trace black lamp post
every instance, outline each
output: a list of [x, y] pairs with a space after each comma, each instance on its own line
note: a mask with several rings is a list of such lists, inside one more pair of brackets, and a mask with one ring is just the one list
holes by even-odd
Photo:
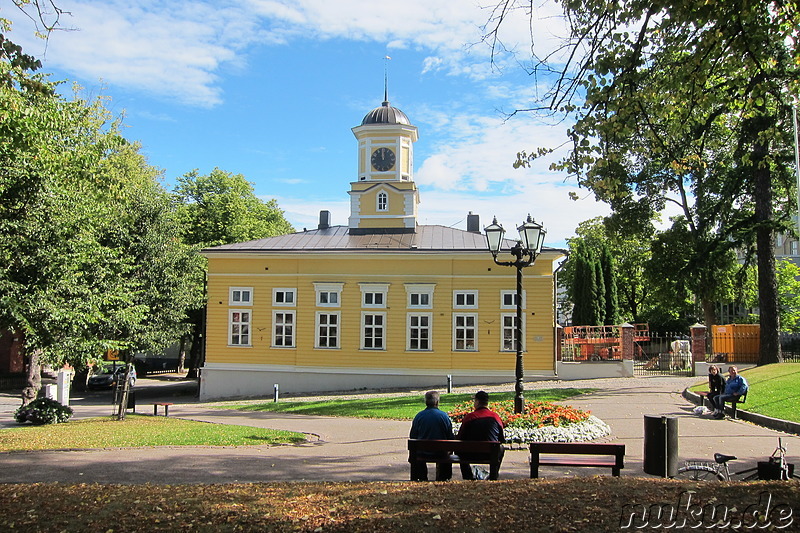
[[495, 216], [492, 224], [484, 229], [486, 233], [487, 243], [495, 264], [503, 266], [511, 266], [516, 268], [516, 312], [515, 335], [516, 359], [516, 375], [514, 409], [514, 413], [522, 413], [524, 409], [523, 377], [524, 371], [523, 363], [522, 300], [523, 291], [522, 276], [522, 269], [533, 264], [541, 251], [546, 232], [542, 225], [537, 223], [528, 215], [527, 219], [518, 229], [521, 239], [508, 251], [514, 257], [514, 261], [498, 261], [497, 256], [501, 249], [505, 231], [502, 226], [498, 224]]

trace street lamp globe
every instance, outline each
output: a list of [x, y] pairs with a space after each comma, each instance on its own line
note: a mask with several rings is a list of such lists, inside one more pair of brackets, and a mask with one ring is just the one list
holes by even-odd
[[495, 258], [499, 252], [505, 231], [503, 227], [498, 224], [496, 217], [495, 217], [492, 224], [484, 228], [486, 234], [487, 244], [490, 251]]
[[535, 222], [529, 214], [526, 221], [517, 228], [519, 232], [524, 248], [532, 252], [537, 255], [541, 252], [541, 248], [543, 244], [546, 231], [541, 224]]

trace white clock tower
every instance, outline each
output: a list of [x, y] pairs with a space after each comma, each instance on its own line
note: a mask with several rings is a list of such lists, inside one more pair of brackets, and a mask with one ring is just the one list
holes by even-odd
[[386, 98], [381, 106], [370, 111], [363, 119], [361, 125], [351, 129], [358, 141], [358, 180], [351, 183], [351, 211], [349, 226], [351, 234], [384, 233], [412, 233], [416, 231], [417, 208], [419, 201], [419, 194], [413, 179], [413, 144], [418, 138], [417, 128], [411, 124], [407, 116], [400, 110], [391, 106]]

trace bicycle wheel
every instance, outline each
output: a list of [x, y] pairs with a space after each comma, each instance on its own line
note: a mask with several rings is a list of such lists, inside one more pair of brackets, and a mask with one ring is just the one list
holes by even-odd
[[676, 477], [681, 479], [695, 481], [724, 481], [724, 475], [714, 468], [710, 466], [700, 465], [688, 465], [679, 469]]

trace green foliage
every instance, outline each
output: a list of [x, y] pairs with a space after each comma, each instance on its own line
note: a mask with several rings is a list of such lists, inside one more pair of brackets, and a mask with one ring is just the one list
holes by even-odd
[[787, 331], [796, 332], [800, 331], [800, 267], [791, 261], [785, 260], [777, 261], [777, 271], [778, 287], [780, 307], [780, 322], [782, 331]]
[[[553, 167], [568, 172], [627, 221], [651, 219], [671, 204], [681, 213], [672, 226], [682, 233], [680, 240], [670, 238], [661, 243], [663, 257], [672, 257], [679, 263], [673, 274], [687, 283], [674, 282], [680, 299], [686, 290], [701, 303], [706, 324], [714, 324], [714, 294], [729, 283], [731, 249], [757, 249], [759, 271], [759, 303], [762, 327], [762, 358], [775, 359], [779, 352], [776, 336], [778, 328], [772, 237], [793, 211], [791, 107], [800, 85], [800, 53], [797, 29], [800, 25], [800, 10], [796, 1], [747, 2], [743, 1], [667, 0], [645, 3], [570, 0], [563, 3], [569, 34], [560, 53], [550, 57], [567, 58], [564, 65], [534, 58], [534, 70], [553, 82], [543, 93], [550, 109], [576, 120], [567, 134], [572, 150]], [[518, 2], [504, 0], [494, 13], [502, 13], [499, 24]], [[523, 2], [529, 14], [536, 13], [533, 3]]]
[[[607, 239], [602, 233], [590, 232], [594, 234], [574, 238], [569, 240], [572, 267], [565, 269], [562, 279], [568, 290], [573, 307], [572, 312], [572, 324], [577, 325], [607, 325], [616, 324], [619, 316], [617, 295], [616, 270], [613, 257], [607, 244]], [[583, 229], [592, 228], [597, 228], [587, 224]], [[594, 222], [599, 224], [598, 218]]]
[[252, 184], [240, 174], [234, 174], [215, 168], [209, 175], [201, 175], [195, 170], [181, 177], [173, 191], [184, 233], [184, 240], [187, 244], [208, 247], [251, 240], [288, 233], [294, 230], [285, 219], [275, 200], [264, 202], [255, 195]]
[[[79, 367], [107, 349], [158, 349], [187, 329], [185, 315], [187, 307], [200, 305], [199, 261], [193, 249], [179, 241], [181, 235], [170, 198], [157, 183], [161, 173], [147, 164], [135, 145], [128, 143], [120, 134], [120, 122], [112, 117], [102, 100], [66, 99], [53, 93], [18, 90], [22, 84], [0, 85], [0, 196], [0, 325], [23, 333], [27, 353], [38, 352], [42, 363], [60, 367], [65, 361]], [[23, 80], [26, 75], [0, 60], [0, 74]]]
[[30, 422], [35, 425], [55, 424], [67, 422], [73, 413], [72, 408], [63, 405], [57, 401], [49, 398], [39, 398], [17, 409], [14, 416], [16, 421], [20, 423]]

